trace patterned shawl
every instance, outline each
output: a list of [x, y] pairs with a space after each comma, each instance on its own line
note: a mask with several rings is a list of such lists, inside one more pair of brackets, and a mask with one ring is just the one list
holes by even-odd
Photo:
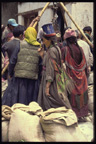
[[[84, 54], [82, 48], [80, 48], [80, 50], [82, 54], [81, 62], [78, 64], [77, 64], [75, 59], [73, 58], [72, 58], [69, 47], [67, 45], [65, 53], [65, 60], [66, 68], [67, 72], [75, 82], [75, 87], [72, 92], [70, 96], [70, 100], [71, 104], [73, 107], [77, 107], [78, 109], [82, 108], [86, 103], [87, 105], [88, 99], [88, 95], [87, 88], [88, 90], [87, 82], [86, 73], [85, 75], [86, 62]], [[74, 55], [76, 52], [75, 50], [77, 49], [74, 49], [75, 53], [74, 51]]]

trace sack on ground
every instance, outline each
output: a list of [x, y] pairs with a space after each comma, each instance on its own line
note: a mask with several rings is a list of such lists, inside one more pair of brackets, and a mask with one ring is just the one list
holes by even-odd
[[40, 113], [44, 111], [43, 110], [39, 105], [38, 103], [33, 101], [34, 102], [30, 102], [29, 105], [27, 105], [19, 103], [14, 104], [11, 108], [13, 111], [17, 109], [19, 109], [23, 111], [28, 113], [33, 114], [40, 116]]
[[5, 120], [1, 122], [2, 130], [2, 142], [8, 142], [8, 133], [9, 125], [9, 121], [8, 121]]
[[14, 110], [14, 111], [11, 116], [9, 127], [9, 142], [16, 142], [20, 141], [33, 142], [44, 142], [45, 140], [43, 135], [42, 128], [40, 124], [40, 118], [36, 115], [32, 115], [25, 112], [19, 109], [18, 109]]
[[59, 108], [52, 108], [42, 113], [40, 120], [44, 133], [45, 137], [45, 141], [48, 142], [83, 142], [87, 141], [87, 140], [80, 130], [78, 126], [76, 114], [70, 109], [66, 109], [65, 107], [61, 107]]

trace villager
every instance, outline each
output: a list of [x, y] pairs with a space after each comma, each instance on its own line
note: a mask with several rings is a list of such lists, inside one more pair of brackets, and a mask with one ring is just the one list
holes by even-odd
[[66, 30], [66, 31], [64, 35], [64, 39], [65, 39], [67, 43], [67, 47], [66, 45], [61, 51], [62, 53], [62, 57], [64, 64], [65, 62], [66, 68], [66, 70], [67, 72], [74, 81], [75, 85], [75, 87], [71, 93], [70, 96], [68, 93], [69, 100], [73, 110], [76, 114], [79, 119], [82, 117], [87, 116], [88, 112], [88, 88], [86, 75], [85, 71], [86, 67], [86, 60], [82, 49], [78, 44], [76, 38], [76, 34], [74, 30], [73, 29], [70, 29]]
[[[83, 28], [83, 30], [88, 39], [93, 43], [92, 34], [91, 36], [92, 32], [92, 28], [89, 26], [87, 26]], [[90, 45], [90, 49], [93, 54], [93, 49]], [[82, 39], [87, 42], [83, 36], [82, 35]]]
[[2, 34], [2, 44], [3, 44], [7, 41], [7, 37], [8, 33], [13, 33], [13, 29], [17, 26], [19, 25], [17, 24], [15, 19], [9, 19], [7, 23], [7, 25], [4, 30]]
[[35, 28], [31, 27], [28, 27], [25, 32], [25, 39], [21, 41], [19, 41], [19, 44], [12, 55], [10, 59], [9, 68], [9, 75], [11, 79], [8, 87], [5, 92], [3, 97], [2, 104], [5, 105], [11, 106], [16, 103], [22, 103], [26, 105], [27, 105], [32, 101], [36, 101], [37, 99], [39, 87], [39, 73], [40, 73], [39, 69], [39, 65], [40, 57], [37, 50], [40, 46], [40, 43], [36, 41], [37, 36], [37, 32], [36, 32]]
[[77, 42], [80, 47], [82, 47], [86, 60], [87, 64], [87, 72], [86, 70], [87, 79], [90, 75], [91, 69], [92, 66], [93, 68], [93, 55], [90, 50], [90, 47], [84, 38], [84, 40], [82, 39], [81, 41], [80, 37], [79, 39], [77, 35]]
[[[5, 55], [5, 52], [7, 52], [9, 58], [9, 60], [14, 50], [15, 48], [16, 50], [16, 48], [19, 44], [21, 39], [22, 40], [23, 40], [24, 30], [25, 32], [25, 27], [21, 25], [18, 25], [18, 26], [14, 28], [13, 33], [12, 35], [12, 33], [8, 33], [7, 37], [11, 39], [8, 40], [8, 42], [4, 43], [2, 47], [3, 54]], [[14, 38], [11, 37], [15, 36], [14, 37]]]
[[[63, 46], [66, 46], [67, 44], [65, 38], [64, 40], [64, 35], [63, 36]], [[67, 27], [64, 29], [64, 33], [65, 35], [65, 33], [67, 29], [73, 29], [71, 27]]]
[[92, 28], [89, 26], [87, 26], [83, 28], [84, 33], [88, 35], [90, 41], [92, 42], [91, 34], [92, 32]]
[[[18, 26], [14, 28], [13, 33], [8, 33], [8, 38], [7, 42], [5, 42], [2, 46], [2, 51], [5, 57], [5, 61], [7, 59], [11, 60], [10, 59], [14, 51], [19, 45], [20, 42], [19, 41], [23, 39], [23, 34], [25, 29], [24, 26], [20, 25], [18, 25]], [[6, 80], [7, 76], [5, 78], [5, 75], [8, 75], [8, 70], [6, 70], [4, 74], [4, 77]], [[6, 62], [5, 65], [7, 64], [7, 61], [4, 62]]]
[[[90, 48], [90, 52], [91, 52], [90, 56], [93, 57], [94, 52], [93, 54], [93, 48], [91, 46], [87, 46]], [[93, 63], [89, 66], [91, 66], [91, 71], [93, 71], [94, 63]], [[85, 42], [87, 43], [86, 39], [82, 36], [81, 39]], [[90, 40], [90, 36], [86, 33], [85, 32], [86, 37]], [[92, 60], [91, 60], [92, 62], [94, 61]]]
[[[63, 96], [59, 94], [57, 87], [56, 74], [56, 70], [54, 68], [56, 65], [56, 63], [61, 67], [61, 53], [60, 49], [57, 45], [56, 37], [56, 33], [54, 31], [52, 24], [45, 24], [47, 25], [43, 25], [42, 28], [44, 33], [43, 34], [43, 44], [45, 44], [47, 49], [45, 53], [42, 49], [42, 48], [37, 50], [43, 59], [43, 66], [42, 77], [39, 91], [38, 100], [39, 105], [43, 108], [44, 111], [50, 108], [55, 108], [59, 107], [64, 106], [68, 108], [70, 108], [71, 107], [69, 101], [68, 102], [67, 97], [65, 101]], [[59, 84], [61, 82], [60, 80]], [[55, 64], [52, 63], [54, 63], [55, 61]]]

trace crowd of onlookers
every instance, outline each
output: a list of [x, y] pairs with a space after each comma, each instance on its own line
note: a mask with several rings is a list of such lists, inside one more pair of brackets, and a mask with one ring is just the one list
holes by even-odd
[[[26, 29], [24, 25], [17, 24], [15, 19], [8, 19], [7, 26], [1, 25], [2, 35], [1, 49], [2, 57], [2, 72], [7, 64], [9, 64], [7, 68], [2, 75], [2, 83], [4, 80], [8, 80], [8, 86], [6, 89], [2, 98], [2, 105], [6, 105], [11, 106], [15, 103], [22, 103], [28, 105], [32, 101], [37, 101], [44, 111], [52, 107], [55, 108], [62, 106], [66, 106], [68, 108], [72, 108], [75, 112], [78, 118], [85, 117], [88, 113], [88, 85], [91, 85], [89, 80], [94, 67], [93, 58], [94, 52], [93, 54], [93, 49], [87, 42], [84, 36], [81, 35], [78, 30], [74, 30], [70, 27], [66, 27], [64, 30], [63, 41], [62, 40], [60, 31], [56, 32], [52, 24], [47, 24], [42, 26], [38, 33], [33, 26], [35, 22], [40, 20], [40, 17], [36, 17]], [[64, 84], [62, 84], [62, 78], [60, 79], [58, 74], [60, 67], [61, 69], [63, 64], [65, 71], [64, 72], [69, 75], [66, 78], [71, 81], [71, 78], [75, 82], [74, 86], [70, 91], [72, 92], [67, 91], [67, 97], [63, 91]], [[89, 25], [83, 28], [83, 31], [89, 40], [93, 43], [92, 35], [92, 29]], [[93, 77], [91, 77], [91, 78], [93, 82]]]

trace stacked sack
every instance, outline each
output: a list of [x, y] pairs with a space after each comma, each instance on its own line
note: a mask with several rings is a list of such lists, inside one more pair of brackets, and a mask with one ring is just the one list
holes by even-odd
[[[36, 102], [32, 102], [28, 105], [26, 105], [18, 103], [14, 104], [11, 108], [7, 106], [2, 105], [2, 141], [5, 142], [29, 142], [86, 142], [88, 141], [84, 134], [81, 132], [79, 127], [78, 126], [78, 121], [75, 113], [71, 109], [67, 109], [64, 107], [55, 108], [51, 108], [46, 111], [43, 112], [42, 108]], [[4, 123], [5, 121], [6, 123], [6, 124]]]
[[40, 122], [41, 122], [42, 127], [44, 131], [45, 139], [46, 142], [84, 142], [86, 141], [87, 143], [87, 139], [84, 135], [80, 130], [78, 126], [76, 114], [70, 109], [66, 109], [65, 107], [61, 107], [57, 108], [51, 108], [41, 114]]
[[[42, 129], [40, 122], [40, 117], [39, 117], [41, 112], [43, 111], [41, 107], [35, 102], [32, 102], [27, 106], [23, 104], [19, 104], [19, 103], [13, 105], [11, 108], [12, 111], [11, 116], [9, 123], [9, 125], [7, 130], [8, 135], [6, 136], [8, 136], [7, 143], [8, 141], [11, 142], [21, 142], [19, 141], [28, 142], [43, 142], [45, 141]], [[4, 135], [2, 135], [2, 140], [4, 141], [3, 139]]]
[[2, 142], [8, 142], [9, 140], [8, 134], [9, 128], [9, 124], [12, 112], [13, 112], [9, 106], [3, 105], [2, 108], [2, 124], [1, 122], [2, 128]]

